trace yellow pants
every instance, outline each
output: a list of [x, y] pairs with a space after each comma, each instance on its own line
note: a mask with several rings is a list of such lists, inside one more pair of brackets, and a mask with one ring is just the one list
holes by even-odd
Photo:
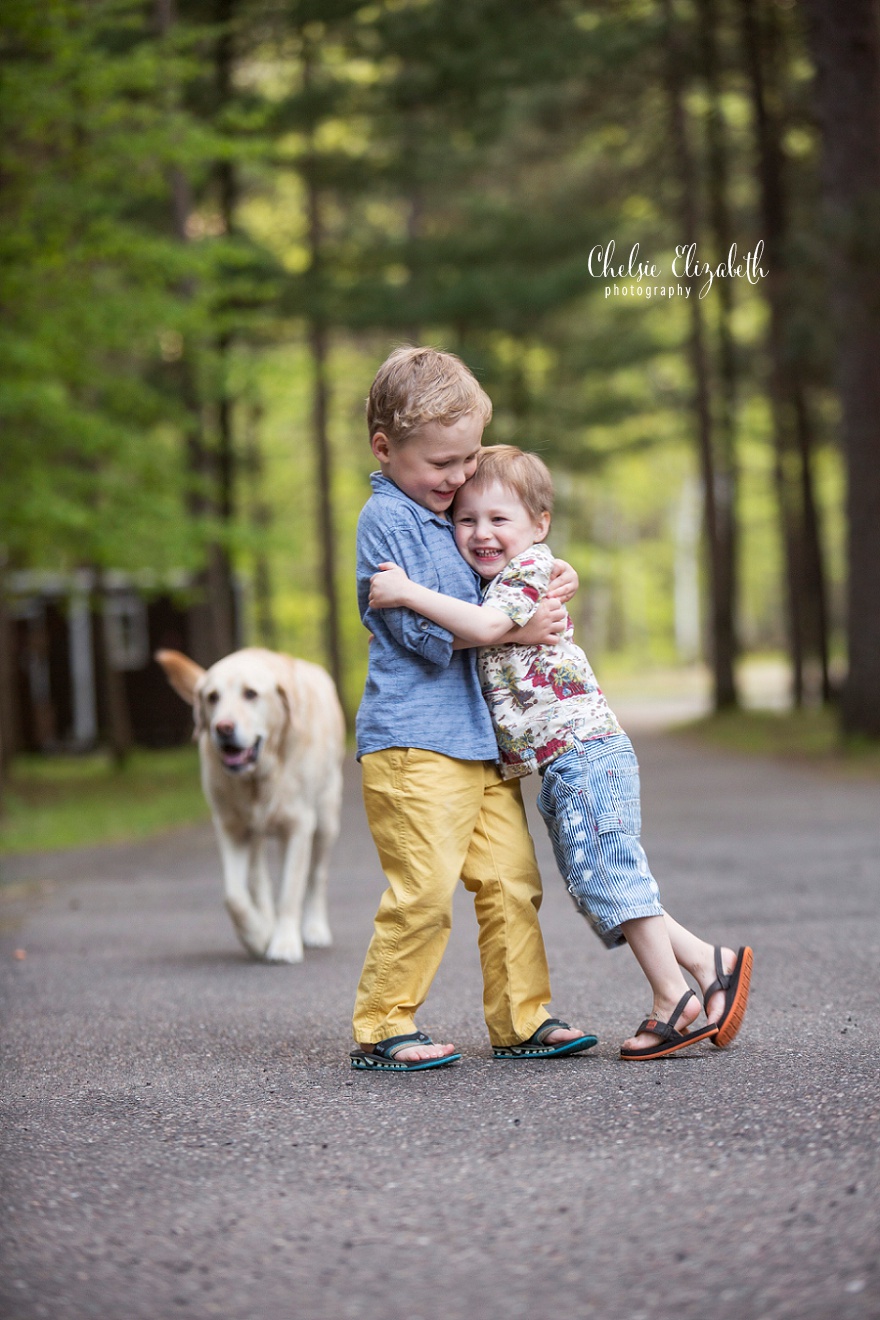
[[420, 749], [389, 749], [362, 757], [364, 801], [369, 824], [389, 886], [382, 896], [358, 988], [353, 1021], [354, 1039], [363, 1045], [415, 1030], [414, 1014], [424, 1001], [444, 953], [451, 928], [453, 895], [459, 878], [474, 895], [484, 987], [483, 1006], [492, 1045], [509, 1045], [530, 1037], [547, 1018], [546, 1005], [550, 998], [549, 973], [537, 914], [543, 893], [518, 781], [503, 781], [492, 763], [460, 761]]

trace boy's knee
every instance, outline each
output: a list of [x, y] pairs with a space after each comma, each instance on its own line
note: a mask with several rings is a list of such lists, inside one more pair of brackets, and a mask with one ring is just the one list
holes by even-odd
[[530, 906], [535, 908], [540, 905], [543, 891], [540, 873], [536, 867], [532, 869], [513, 868], [506, 870], [493, 869], [485, 872], [471, 871], [462, 877], [466, 889], [485, 903], [496, 901], [502, 907], [513, 909]]
[[423, 892], [404, 891], [395, 892], [392, 901], [389, 905], [389, 916], [393, 912], [394, 918], [401, 923], [407, 931], [428, 934], [434, 931], [452, 929], [452, 901], [446, 901], [441, 896], [427, 895]]

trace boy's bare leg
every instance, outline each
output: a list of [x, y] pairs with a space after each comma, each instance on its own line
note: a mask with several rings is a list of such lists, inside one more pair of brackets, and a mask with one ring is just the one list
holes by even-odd
[[[664, 918], [672, 947], [677, 963], [692, 975], [705, 995], [705, 990], [717, 979], [714, 961], [714, 947], [697, 937], [665, 913]], [[720, 990], [712, 995], [706, 1007], [707, 1018], [710, 1023], [719, 1019], [725, 1007], [725, 993]], [[722, 965], [725, 973], [730, 973], [735, 967], [737, 955], [733, 949], [722, 946]]]
[[[661, 1022], [667, 1022], [681, 999], [688, 989], [677, 960], [664, 917], [652, 916], [621, 922], [621, 928], [631, 949], [652, 987], [653, 1003], [650, 1016]], [[701, 1013], [701, 1005], [695, 997], [685, 1004], [676, 1023], [676, 1030], [685, 1031]], [[623, 1049], [647, 1048], [656, 1043], [656, 1036], [646, 1032], [635, 1036], [624, 1042]]]

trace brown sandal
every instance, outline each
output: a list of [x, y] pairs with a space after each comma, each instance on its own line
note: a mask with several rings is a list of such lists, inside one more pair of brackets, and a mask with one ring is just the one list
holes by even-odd
[[652, 1017], [643, 1021], [635, 1034], [648, 1033], [658, 1037], [657, 1045], [628, 1050], [621, 1047], [620, 1058], [626, 1060], [633, 1060], [661, 1058], [707, 1039], [713, 1039], [718, 1033], [718, 1024], [712, 1024], [696, 1030], [679, 1032], [674, 1027], [690, 997], [696, 997], [695, 991], [689, 989], [682, 997], [666, 1023]]
[[725, 1001], [724, 1010], [715, 1024], [719, 1029], [713, 1044], [723, 1049], [734, 1039], [741, 1027], [748, 1001], [753, 960], [753, 951], [749, 946], [740, 947], [735, 964], [730, 973], [724, 973], [721, 946], [716, 946], [714, 951], [715, 967], [717, 978], [703, 995], [704, 1008], [712, 995], [720, 991], [724, 991]]

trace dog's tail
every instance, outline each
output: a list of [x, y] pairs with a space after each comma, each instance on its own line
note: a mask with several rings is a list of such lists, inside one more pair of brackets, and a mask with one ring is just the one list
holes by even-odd
[[194, 661], [182, 653], [174, 650], [158, 650], [153, 657], [163, 669], [171, 686], [187, 704], [194, 706], [196, 702], [196, 688], [199, 681], [206, 671]]

